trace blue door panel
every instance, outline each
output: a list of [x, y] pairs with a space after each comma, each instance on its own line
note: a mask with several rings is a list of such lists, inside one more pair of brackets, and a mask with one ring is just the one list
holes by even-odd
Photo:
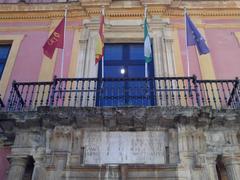
[[[132, 80], [128, 78], [145, 78], [145, 66], [144, 51], [144, 47], [143, 43], [135, 43], [131, 44], [105, 44], [105, 48], [104, 67], [104, 78], [123, 78], [120, 80], [106, 80], [108, 81], [103, 80], [99, 83], [98, 88], [97, 106], [148, 106], [153, 105], [152, 96], [150, 89], [153, 88], [153, 84], [151, 81], [141, 80]], [[148, 66], [149, 75], [153, 74], [153, 63], [149, 63]], [[101, 70], [102, 66], [100, 61], [99, 66], [99, 77], [101, 77]], [[121, 69], [125, 69], [125, 73], [121, 73]]]

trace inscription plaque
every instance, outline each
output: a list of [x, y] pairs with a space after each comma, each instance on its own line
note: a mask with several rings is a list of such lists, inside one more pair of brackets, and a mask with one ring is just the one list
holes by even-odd
[[85, 164], [112, 164], [110, 163], [119, 164], [129, 164], [134, 163], [134, 164], [138, 163], [143, 164], [165, 164], [165, 157], [166, 136], [165, 132], [157, 131], [132, 132], [96, 132], [86, 131], [84, 134], [84, 139], [83, 141], [85, 149], [85, 156], [84, 160]]

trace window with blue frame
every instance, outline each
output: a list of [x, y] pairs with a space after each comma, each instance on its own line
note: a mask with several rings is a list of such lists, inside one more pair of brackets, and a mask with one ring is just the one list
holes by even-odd
[[154, 97], [152, 89], [154, 85], [153, 80], [149, 80], [154, 76], [153, 60], [148, 65], [148, 80], [145, 79], [145, 70], [144, 47], [144, 43], [122, 43], [114, 44], [108, 43], [110, 44], [105, 44], [104, 51], [104, 77], [102, 80], [102, 62], [99, 63], [99, 72], [98, 76], [99, 78], [98, 89], [97, 102], [97, 106], [147, 106], [154, 105]]
[[4, 68], [6, 64], [6, 62], [8, 58], [9, 53], [11, 48], [11, 44], [0, 44], [0, 79], [1, 79], [4, 69]]

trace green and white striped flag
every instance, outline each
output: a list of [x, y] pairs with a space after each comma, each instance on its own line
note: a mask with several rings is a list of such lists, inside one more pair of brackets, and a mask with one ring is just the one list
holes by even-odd
[[147, 19], [145, 16], [144, 25], [144, 50], [145, 62], [147, 63], [151, 62], [152, 58], [151, 42], [150, 37], [148, 31], [148, 26]]

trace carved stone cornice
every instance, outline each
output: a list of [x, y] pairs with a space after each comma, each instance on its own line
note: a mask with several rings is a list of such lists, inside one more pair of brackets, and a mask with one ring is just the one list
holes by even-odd
[[[93, 5], [88, 6], [82, 2], [74, 2], [70, 3], [62, 3], [40, 4], [28, 4], [24, 3], [12, 4], [1, 4], [0, 9], [0, 20], [13, 20], [24, 19], [29, 20], [34, 19], [45, 19], [58, 18], [63, 17], [64, 13], [65, 6], [68, 5], [68, 18], [78, 18], [82, 19], [89, 18], [99, 15], [101, 10], [101, 5], [97, 3]], [[240, 4], [234, 6], [232, 5], [226, 6], [227, 3], [222, 6], [219, 5], [215, 6], [210, 6], [207, 8], [203, 8], [199, 5], [197, 8], [192, 6], [188, 2], [188, 12], [191, 16], [210, 17], [240, 17]], [[129, 18], [133, 18], [137, 17], [140, 18], [144, 16], [144, 3], [139, 3], [141, 4], [130, 6], [114, 6], [106, 4], [105, 9], [105, 13], [106, 17], [115, 18], [122, 18], [126, 17]], [[148, 12], [149, 16], [172, 17], [183, 17], [183, 5], [176, 7], [174, 5], [154, 4], [148, 4]], [[107, 3], [107, 0], [103, 1]]]
[[92, 6], [106, 6], [111, 4], [112, 0], [94, 0], [88, 1], [90, 0], [81, 0], [81, 5], [85, 7]]
[[24, 19], [29, 20], [34, 19], [47, 19], [63, 17], [64, 15], [64, 11], [67, 4], [68, 12], [68, 18], [76, 18], [78, 17], [83, 18], [87, 16], [85, 9], [81, 7], [79, 3], [75, 2], [73, 3], [65, 3], [39, 4], [28, 4], [24, 3], [12, 4], [1, 4], [0, 9], [0, 20], [13, 20]]

